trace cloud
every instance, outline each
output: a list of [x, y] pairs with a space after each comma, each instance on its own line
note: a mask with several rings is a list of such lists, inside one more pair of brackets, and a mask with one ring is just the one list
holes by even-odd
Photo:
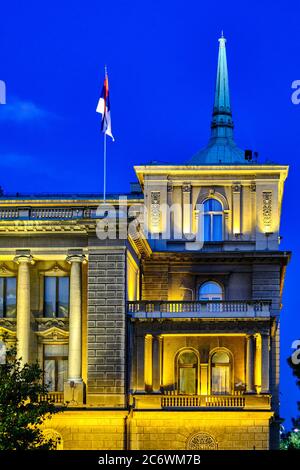
[[7, 102], [7, 104], [0, 106], [0, 121], [8, 121], [13, 122], [20, 123], [43, 120], [44, 121], [47, 119], [55, 117], [54, 114], [42, 108], [31, 101], [24, 101], [16, 99], [11, 102]]

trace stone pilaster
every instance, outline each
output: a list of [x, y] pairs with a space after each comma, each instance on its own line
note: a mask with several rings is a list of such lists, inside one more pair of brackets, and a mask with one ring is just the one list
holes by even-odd
[[161, 338], [158, 334], [153, 336], [152, 347], [152, 377], [153, 391], [155, 392], [159, 392], [160, 390], [161, 362]]
[[23, 252], [25, 253], [18, 252], [14, 260], [18, 265], [17, 299], [17, 357], [20, 358], [23, 365], [29, 362], [30, 356], [30, 319], [31, 315], [30, 298], [30, 264], [33, 264], [33, 259], [29, 251]]
[[268, 334], [262, 334], [262, 366], [262, 393], [269, 393], [270, 386], [269, 385], [270, 363], [270, 338]]

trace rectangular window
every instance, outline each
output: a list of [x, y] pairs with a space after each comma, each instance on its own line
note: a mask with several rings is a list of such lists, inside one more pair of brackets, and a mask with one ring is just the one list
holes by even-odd
[[16, 318], [16, 277], [0, 277], [0, 317], [5, 318]]
[[59, 277], [45, 276], [44, 281], [44, 317], [56, 318], [54, 317], [63, 318], [68, 317], [69, 313], [69, 277]]
[[68, 363], [68, 345], [44, 345], [44, 382], [48, 387], [48, 392], [55, 391], [63, 391], [64, 387], [64, 383], [67, 379]]

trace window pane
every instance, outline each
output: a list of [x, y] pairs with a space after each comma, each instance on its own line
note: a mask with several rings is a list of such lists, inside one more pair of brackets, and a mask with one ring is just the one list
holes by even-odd
[[64, 389], [64, 383], [67, 379], [67, 373], [68, 361], [65, 359], [61, 359], [63, 360], [58, 360], [58, 374], [57, 387], [57, 391], [63, 391]]
[[196, 394], [196, 368], [184, 368], [184, 367], [179, 369], [180, 373], [179, 378], [180, 389], [180, 393], [185, 394]]
[[58, 278], [59, 286], [58, 297], [58, 317], [68, 317], [69, 311], [69, 277], [62, 277]]
[[205, 282], [205, 283], [201, 285], [200, 290], [200, 294], [211, 294], [222, 295], [222, 290], [221, 286], [218, 283], [210, 281], [209, 282]]
[[222, 222], [222, 215], [213, 215], [213, 241], [222, 241], [223, 237]]
[[52, 357], [63, 356], [68, 357], [68, 345], [62, 345], [57, 344], [53, 345], [45, 345], [44, 348], [44, 353], [45, 357]]
[[227, 366], [216, 366], [212, 367], [212, 393], [215, 394], [226, 394], [230, 393], [230, 368]]
[[3, 305], [3, 296], [4, 282], [4, 278], [0, 277], [0, 317], [2, 317], [4, 316]]
[[14, 318], [16, 315], [16, 278], [12, 277], [10, 278], [6, 278], [6, 317], [10, 318]]
[[228, 364], [230, 362], [229, 355], [224, 351], [220, 351], [215, 353], [214, 352], [212, 359], [212, 363], [224, 364]]
[[223, 209], [222, 204], [217, 200], [212, 198], [207, 200], [204, 203], [204, 212], [215, 211], [219, 212], [223, 211]]
[[181, 353], [179, 357], [179, 364], [189, 364], [194, 365], [192, 364], [197, 364], [197, 357], [195, 353], [191, 351], [186, 351], [188, 352]]
[[210, 241], [211, 239], [211, 216], [209, 215], [204, 215], [204, 241]]
[[44, 362], [44, 382], [47, 387], [48, 387], [48, 391], [55, 391], [55, 360], [53, 359], [46, 359]]
[[44, 293], [44, 316], [47, 317], [55, 317], [56, 315], [56, 277], [52, 277], [46, 276], [44, 286], [45, 286]]

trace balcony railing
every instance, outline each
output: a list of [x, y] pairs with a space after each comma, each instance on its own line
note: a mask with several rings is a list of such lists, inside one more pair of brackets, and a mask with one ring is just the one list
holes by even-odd
[[64, 393], [62, 392], [48, 392], [47, 394], [43, 394], [39, 396], [39, 400], [40, 402], [43, 401], [52, 402], [56, 404], [63, 404], [64, 402]]
[[162, 408], [195, 407], [202, 407], [235, 408], [245, 408], [245, 396], [187, 396], [179, 396], [162, 396]]
[[221, 395], [182, 395], [172, 394], [168, 395], [152, 394], [144, 394], [142, 393], [133, 395], [135, 409], [178, 409], [182, 408], [209, 409], [224, 409], [269, 410], [271, 407], [271, 396], [267, 394], [249, 394]]
[[166, 318], [170, 317], [176, 318], [193, 317], [197, 318], [214, 317], [222, 317], [226, 318], [239, 317], [270, 317], [270, 308], [271, 302], [267, 300], [261, 300], [259, 301], [140, 301], [128, 302], [128, 313], [135, 318]]

